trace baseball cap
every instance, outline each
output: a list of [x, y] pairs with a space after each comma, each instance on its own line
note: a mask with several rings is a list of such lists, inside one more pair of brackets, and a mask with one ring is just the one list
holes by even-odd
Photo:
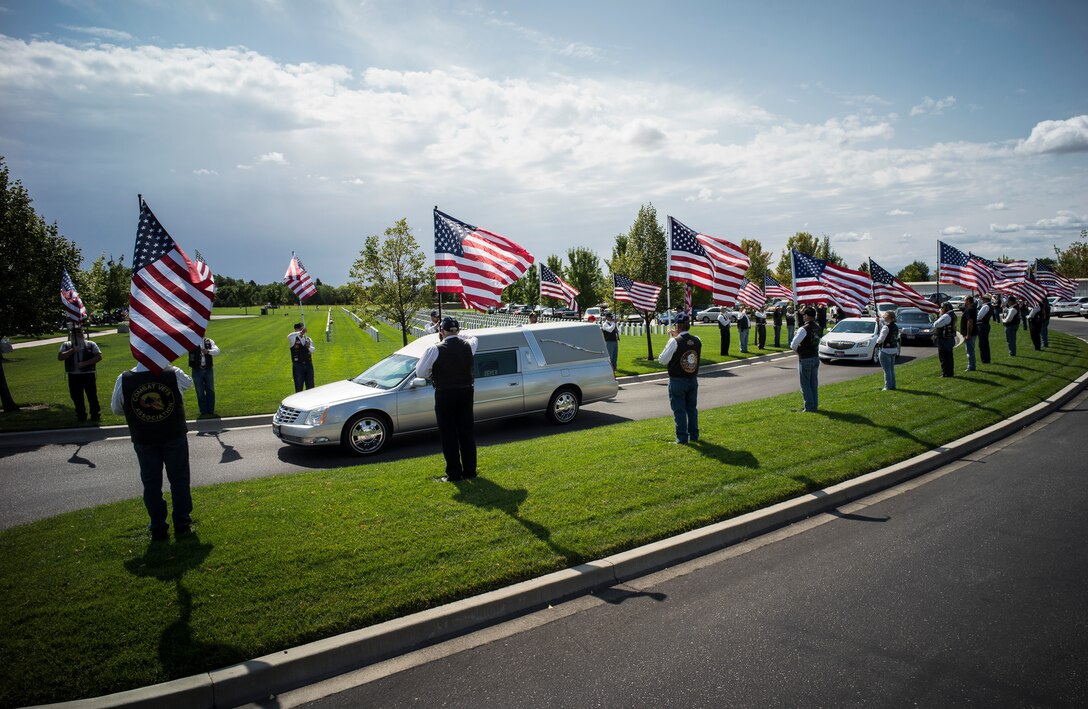
[[439, 314], [437, 310], [432, 310], [430, 313], [430, 317], [435, 318], [439, 317]]
[[442, 321], [440, 326], [442, 331], [451, 332], [459, 331], [460, 327], [458, 321], [452, 317], [446, 316]]
[[676, 315], [674, 322], [677, 324], [685, 324], [690, 322], [690, 318], [687, 313], [681, 312]]

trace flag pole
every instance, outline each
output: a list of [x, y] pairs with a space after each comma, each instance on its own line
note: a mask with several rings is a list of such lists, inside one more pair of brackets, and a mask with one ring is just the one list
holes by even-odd
[[790, 253], [790, 262], [793, 299], [795, 314], [795, 318], [799, 318], [800, 316], [797, 294], [798, 289], [796, 282], [795, 268], [794, 255], [795, 249], [791, 248]]
[[[671, 268], [671, 251], [673, 227], [673, 218], [667, 215], [668, 241], [665, 281], [666, 299], [666, 313], [671, 313], [671, 292], [669, 284], [669, 272]], [[669, 316], [671, 321], [671, 314]]]
[[[435, 275], [435, 293], [437, 297], [438, 301], [438, 312], [439, 322], [441, 322], [443, 318], [442, 311], [442, 297], [440, 293], [437, 288], [437, 269]], [[433, 206], [434, 212], [438, 211], [437, 205]], [[437, 253], [436, 255], [436, 262], [437, 260]]]

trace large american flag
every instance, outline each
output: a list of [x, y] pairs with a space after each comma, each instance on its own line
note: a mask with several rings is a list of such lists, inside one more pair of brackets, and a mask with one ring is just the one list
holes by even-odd
[[783, 285], [773, 277], [769, 275], [764, 275], [764, 289], [765, 293], [768, 298], [775, 298], [794, 299], [793, 291]]
[[1005, 262], [997, 261], [991, 263], [997, 272], [1006, 278], [1016, 279], [1017, 278], [1024, 278], [1028, 276], [1029, 263], [1025, 260], [1012, 260]]
[[522, 277], [535, 260], [533, 256], [517, 243], [497, 234], [465, 223], [439, 211], [436, 206], [434, 213], [435, 263], [436, 291], [458, 293], [465, 307], [483, 310], [501, 303], [502, 291]]
[[316, 287], [300, 260], [293, 252], [291, 260], [284, 276], [283, 281], [292, 292], [302, 301], [312, 296], [317, 292]]
[[62, 276], [60, 288], [60, 300], [67, 319], [76, 323], [80, 323], [87, 318], [88, 313], [84, 304], [76, 289], [74, 283], [67, 272], [66, 268], [62, 267]]
[[849, 314], [860, 316], [871, 297], [872, 281], [868, 274], [839, 266], [792, 249], [793, 283], [799, 301], [808, 303], [817, 302], [833, 302]]
[[713, 304], [729, 305], [735, 302], [744, 275], [750, 265], [750, 259], [740, 247], [726, 240], [698, 233], [670, 216], [668, 220], [670, 236], [668, 279], [700, 287], [712, 292]]
[[540, 268], [540, 295], [559, 299], [567, 303], [567, 307], [573, 310], [578, 310], [576, 297], [580, 292], [565, 282], [553, 271], [541, 263]]
[[738, 291], [738, 300], [745, 305], [757, 310], [761, 310], [765, 302], [765, 296], [761, 289], [748, 279], [744, 278]]
[[989, 292], [995, 281], [1001, 277], [985, 260], [973, 255], [969, 255], [943, 242], [938, 241], [938, 255], [939, 283], [960, 285], [980, 293]]
[[162, 371], [170, 367], [173, 361], [200, 344], [205, 334], [214, 296], [214, 279], [206, 264], [191, 262], [161, 225], [142, 197], [140, 218], [134, 249], [133, 275], [130, 291], [130, 350], [137, 361], [152, 371]]
[[1031, 304], [1037, 303], [1047, 297], [1047, 291], [1029, 276], [1022, 278], [1008, 278], [997, 281], [993, 285], [993, 291], [1014, 295], [1023, 302]]
[[870, 274], [873, 284], [873, 293], [876, 303], [884, 302], [903, 307], [914, 307], [929, 313], [936, 313], [939, 309], [936, 304], [928, 300], [912, 288], [893, 275], [870, 258], [869, 260]]
[[645, 312], [656, 312], [657, 304], [661, 289], [659, 286], [639, 282], [625, 276], [613, 274], [614, 288], [614, 300], [629, 302], [638, 310]]
[[1076, 295], [1077, 283], [1063, 276], [1049, 266], [1037, 260], [1035, 266], [1035, 275], [1038, 282], [1050, 295], [1065, 299], [1071, 299]]

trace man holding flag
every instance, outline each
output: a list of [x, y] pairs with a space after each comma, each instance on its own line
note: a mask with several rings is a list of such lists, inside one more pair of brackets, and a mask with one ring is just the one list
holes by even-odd
[[56, 358], [64, 363], [69, 392], [74, 405], [76, 420], [82, 422], [87, 420], [89, 408], [90, 421], [98, 421], [100, 417], [100, 404], [97, 392], [96, 365], [102, 358], [101, 351], [97, 344], [85, 338], [82, 328], [82, 322], [87, 316], [87, 311], [65, 267], [62, 272], [62, 279], [60, 291], [62, 305], [69, 323], [69, 338], [61, 347]]
[[118, 376], [111, 401], [112, 411], [125, 416], [140, 469], [144, 503], [150, 519], [149, 528], [153, 542], [168, 540], [167, 504], [162, 494], [163, 469], [169, 481], [172, 496], [175, 536], [191, 533], [192, 504], [186, 422], [182, 393], [193, 384], [188, 375], [171, 363], [190, 349], [199, 345], [204, 338], [215, 290], [212, 274], [205, 264], [191, 262], [161, 225], [140, 196], [140, 219], [134, 250], [133, 278], [130, 290], [130, 349], [138, 365]]

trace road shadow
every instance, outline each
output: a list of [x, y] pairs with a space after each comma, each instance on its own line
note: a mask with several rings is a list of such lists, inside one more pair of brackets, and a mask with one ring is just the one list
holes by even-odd
[[550, 529], [521, 515], [520, 507], [528, 497], [528, 491], [524, 489], [507, 489], [483, 477], [478, 477], [452, 483], [458, 489], [453, 499], [458, 502], [475, 506], [485, 510], [496, 510], [506, 514], [547, 545], [569, 565], [581, 563], [580, 555], [559, 545], [552, 539]]
[[204, 431], [196, 434], [197, 437], [208, 438], [214, 438], [222, 449], [219, 464], [224, 464], [238, 461], [243, 459], [243, 456], [237, 451], [235, 447], [224, 442], [220, 437], [220, 431]]
[[702, 455], [727, 465], [755, 469], [759, 467], [759, 462], [750, 451], [732, 450], [700, 438], [700, 440], [690, 442], [688, 446], [697, 451]]
[[68, 463], [75, 465], [84, 465], [91, 469], [95, 469], [98, 466], [92, 461], [79, 455], [81, 449], [88, 444], [81, 443], [76, 445], [76, 449], [68, 460]]
[[172, 542], [152, 542], [141, 556], [124, 561], [124, 566], [129, 573], [140, 578], [148, 578], [175, 585], [180, 617], [162, 630], [158, 645], [159, 659], [167, 675], [173, 678], [191, 675], [209, 666], [223, 666], [236, 661], [240, 654], [238, 648], [220, 643], [203, 642], [194, 638], [191, 627], [193, 604], [192, 595], [182, 583], [184, 575], [199, 567], [211, 553], [214, 545], [202, 543], [194, 532]]
[[634, 591], [616, 586], [592, 594], [601, 600], [613, 605], [619, 605], [631, 599], [646, 597], [658, 602], [662, 602], [668, 599], [667, 594], [659, 592]]

